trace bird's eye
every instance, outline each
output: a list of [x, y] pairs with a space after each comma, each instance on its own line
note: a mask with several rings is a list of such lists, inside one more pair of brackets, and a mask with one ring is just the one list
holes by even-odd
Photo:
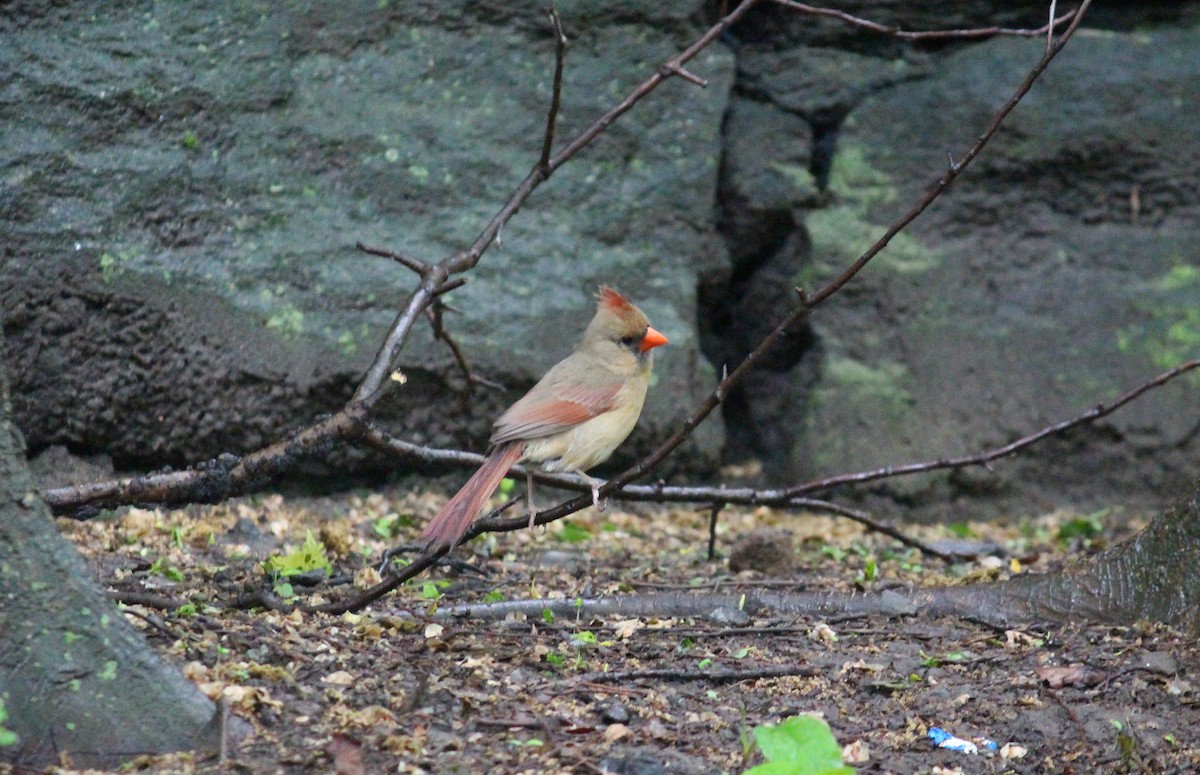
[[627, 347], [632, 346], [636, 340], [636, 337], [627, 335], [620, 338], [620, 344]]

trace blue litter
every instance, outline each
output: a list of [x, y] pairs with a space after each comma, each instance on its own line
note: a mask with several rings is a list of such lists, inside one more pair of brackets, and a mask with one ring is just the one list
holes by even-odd
[[[931, 727], [928, 733], [929, 737], [937, 747], [973, 755], [979, 753], [979, 746], [975, 743], [955, 736], [940, 727]], [[998, 747], [994, 741], [987, 739], [981, 741], [981, 746], [990, 751], [995, 751]]]

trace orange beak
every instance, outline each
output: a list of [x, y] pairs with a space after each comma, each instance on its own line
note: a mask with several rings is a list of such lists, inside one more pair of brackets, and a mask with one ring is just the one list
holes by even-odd
[[668, 339], [661, 333], [649, 326], [639, 348], [642, 352], [646, 352], [654, 348], [668, 343]]

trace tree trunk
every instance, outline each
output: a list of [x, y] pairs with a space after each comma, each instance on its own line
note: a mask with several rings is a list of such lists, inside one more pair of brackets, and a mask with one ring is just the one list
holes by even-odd
[[1192, 495], [1156, 516], [1149, 526], [1131, 540], [1107, 550], [1080, 568], [1050, 577], [1026, 577], [1008, 582], [1007, 596], [1012, 602], [1028, 609], [1033, 615], [1059, 621], [1088, 621], [1118, 624], [1130, 624], [1140, 620], [1162, 622], [1191, 633], [1200, 632], [1200, 580], [1195, 571], [1200, 567], [1200, 482]]
[[10, 421], [8, 382], [0, 365], [0, 761], [35, 769], [62, 760], [78, 767], [110, 767], [139, 754], [195, 749], [215, 750], [221, 738], [220, 717], [214, 705], [177, 670], [159, 658], [92, 579], [81, 557], [70, 543], [59, 535], [45, 505], [36, 495], [25, 463], [22, 437]]
[[1084, 562], [1056, 573], [1020, 576], [1003, 583], [959, 586], [919, 591], [913, 596], [915, 605], [934, 615], [970, 616], [998, 624], [1041, 622], [1131, 625], [1143, 620], [1164, 623], [1191, 634], [1200, 634], [1200, 579], [1195, 572], [1200, 565], [1200, 482], [1196, 483], [1191, 495], [1155, 517], [1149, 526], [1129, 541], [1113, 547]]

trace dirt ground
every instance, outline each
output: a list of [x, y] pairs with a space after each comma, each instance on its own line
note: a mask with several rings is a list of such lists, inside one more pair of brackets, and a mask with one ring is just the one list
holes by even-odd
[[[460, 563], [418, 578], [359, 614], [329, 616], [236, 609], [230, 604], [242, 590], [267, 582], [261, 560], [303, 544], [310, 529], [333, 562], [333, 581], [292, 590], [309, 602], [331, 599], [377, 579], [375, 567], [384, 548], [410, 540], [437, 505], [438, 497], [396, 491], [304, 500], [269, 496], [173, 512], [127, 510], [93, 522], [59, 521], [110, 589], [148, 602], [125, 609], [155, 647], [212, 696], [221, 695], [254, 730], [221, 762], [178, 756], [140, 758], [133, 768], [146, 773], [552, 773], [736, 773], [762, 761], [752, 744], [752, 728], [799, 714], [823, 715], [858, 773], [1188, 773], [1200, 771], [1200, 647], [1165, 627], [1037, 628], [1001, 632], [969, 621], [908, 618], [833, 619], [741, 618], [719, 610], [706, 617], [579, 618], [511, 615], [496, 621], [450, 620], [435, 613], [457, 603], [642, 594], [670, 590], [727, 592], [757, 588], [867, 590], [902, 584], [959, 583], [1051, 569], [1136, 531], [1139, 519], [1110, 514], [1013, 517], [1007, 524], [968, 523], [910, 529], [921, 538], [993, 550], [950, 567], [843, 520], [762, 510], [722, 513], [715, 561], [707, 560], [708, 514], [680, 509], [587, 511], [542, 531], [486, 537], [454, 552]], [[995, 741], [1004, 752], [974, 755], [935, 748], [926, 734], [939, 726], [963, 738]], [[770, 571], [730, 569], [729, 557], [750, 530], [784, 528], [792, 535], [769, 534], [761, 549], [739, 552], [742, 566], [772, 562]]]

